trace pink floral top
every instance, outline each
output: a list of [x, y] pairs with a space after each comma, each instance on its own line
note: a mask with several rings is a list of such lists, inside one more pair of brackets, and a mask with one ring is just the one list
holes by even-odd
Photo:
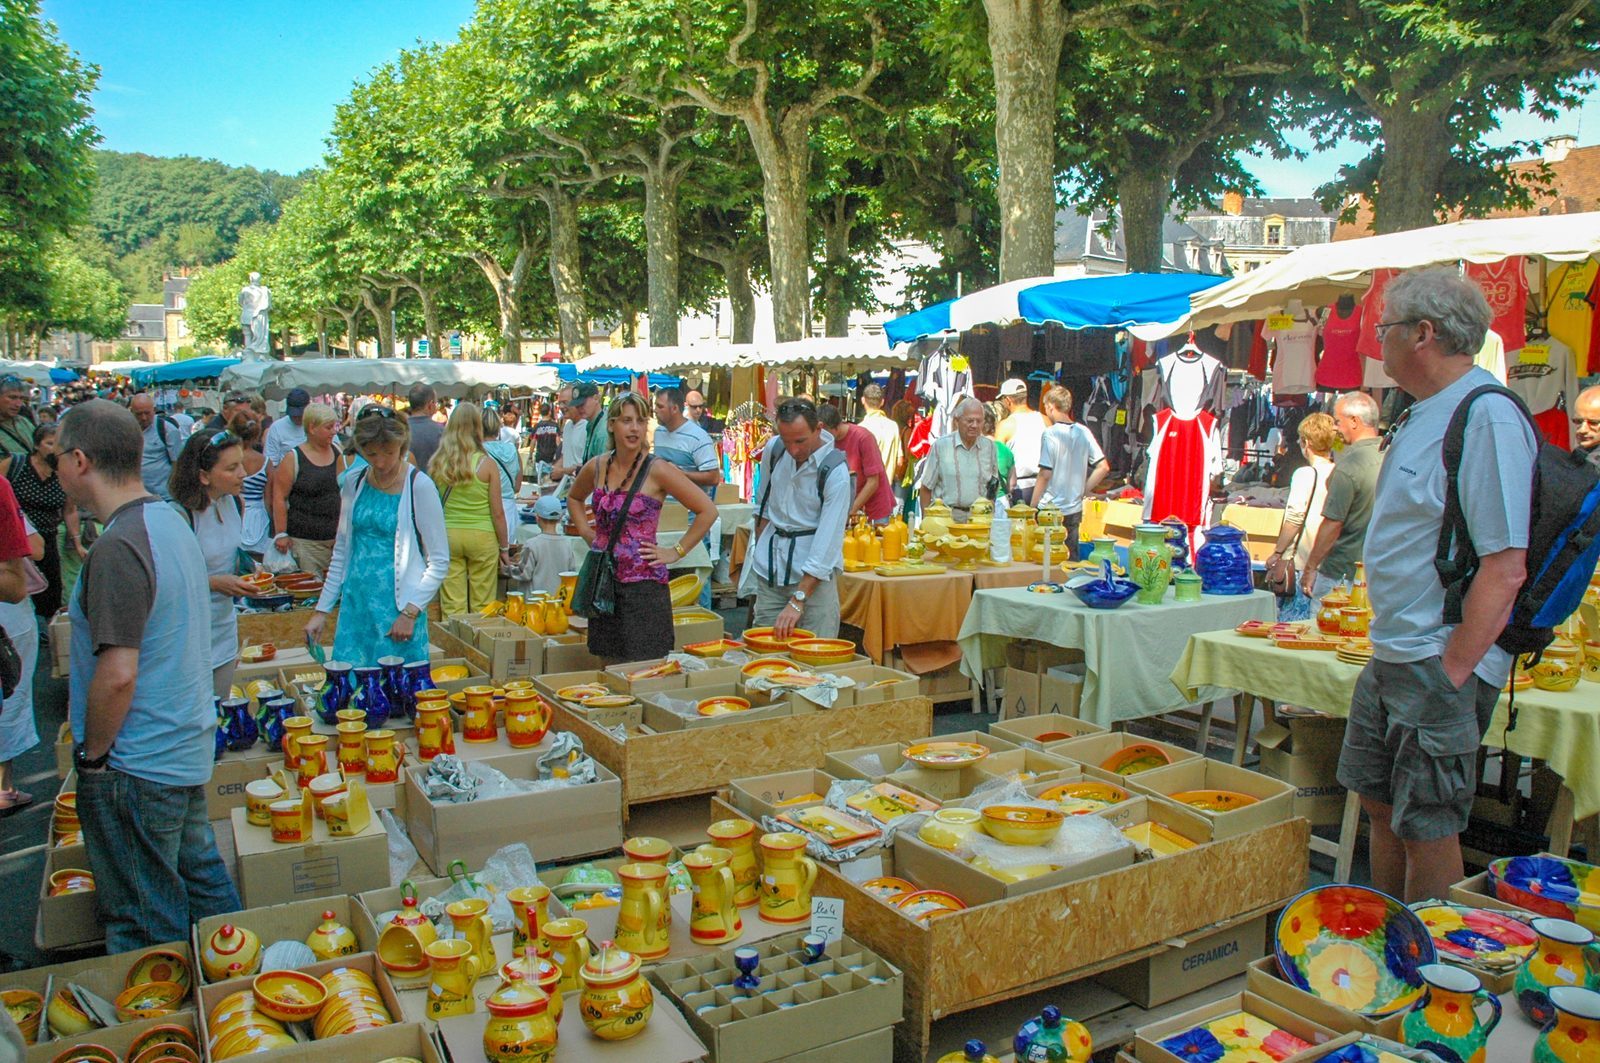
[[[615, 553], [617, 579], [625, 583], [652, 581], [666, 583], [669, 579], [667, 567], [645, 560], [639, 551], [643, 545], [656, 543], [657, 526], [662, 505], [661, 501], [641, 493], [635, 496], [623, 525]], [[592, 549], [603, 551], [609, 546], [611, 529], [627, 495], [627, 490], [612, 490], [602, 487], [595, 490], [592, 501], [596, 534]]]

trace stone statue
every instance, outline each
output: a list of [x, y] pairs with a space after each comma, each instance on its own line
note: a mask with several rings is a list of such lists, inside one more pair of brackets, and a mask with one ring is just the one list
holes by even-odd
[[240, 322], [243, 339], [243, 355], [247, 358], [268, 358], [271, 354], [269, 311], [271, 307], [270, 289], [260, 283], [260, 273], [252, 271], [248, 276], [249, 283], [239, 292]]

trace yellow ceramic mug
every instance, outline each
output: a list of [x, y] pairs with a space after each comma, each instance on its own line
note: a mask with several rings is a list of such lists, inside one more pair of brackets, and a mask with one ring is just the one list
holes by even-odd
[[295, 716], [285, 719], [282, 746], [284, 754], [284, 770], [291, 772], [297, 771], [299, 754], [298, 743], [301, 737], [311, 734], [314, 721], [308, 716]]
[[366, 741], [367, 726], [364, 721], [343, 721], [338, 724], [337, 758], [340, 771], [347, 776], [365, 775], [367, 758]]
[[451, 920], [458, 938], [466, 940], [471, 946], [477, 961], [479, 975], [490, 973], [497, 968], [496, 956], [492, 939], [494, 931], [492, 922], [487, 914], [489, 902], [480, 898], [469, 898], [453, 902], [446, 906], [446, 913]]
[[713, 846], [728, 850], [731, 854], [730, 867], [733, 872], [736, 886], [736, 905], [741, 908], [753, 906], [758, 902], [757, 890], [759, 873], [754, 847], [755, 824], [739, 819], [727, 819], [713, 823], [706, 832]]
[[364, 710], [353, 708], [344, 708], [336, 711], [335, 715], [337, 723], [356, 722], [365, 722], [366, 714]]
[[615, 940], [618, 947], [642, 958], [655, 958], [665, 955], [669, 949], [670, 910], [667, 889], [668, 870], [664, 865], [631, 863], [620, 866], [617, 873], [622, 883], [622, 895], [618, 916]]
[[296, 766], [298, 783], [303, 788], [309, 787], [312, 781], [317, 777], [327, 773], [326, 749], [329, 743], [329, 735], [312, 733], [297, 737], [295, 745], [298, 753]]
[[806, 841], [802, 835], [788, 832], [765, 833], [760, 840], [763, 867], [760, 892], [760, 917], [768, 922], [783, 923], [797, 923], [809, 920], [811, 912], [811, 889], [817, 873], [817, 864], [805, 854]]
[[544, 959], [551, 956], [551, 943], [544, 928], [550, 922], [548, 908], [551, 889], [541, 884], [529, 885], [508, 890], [507, 898], [513, 910], [513, 950], [520, 954], [536, 936], [536, 953]]
[[367, 783], [389, 783], [397, 781], [400, 758], [400, 750], [397, 745], [395, 731], [387, 729], [369, 731], [364, 734], [365, 757], [365, 775]]
[[710, 846], [704, 846], [684, 856], [683, 863], [692, 883], [692, 910], [690, 928], [691, 937], [696, 943], [718, 945], [737, 939], [743, 931], [735, 900], [736, 886], [730, 864], [731, 854], [728, 850]]
[[476, 1007], [474, 984], [482, 972], [479, 960], [471, 943], [461, 938], [434, 941], [425, 948], [431, 970], [431, 980], [428, 990], [426, 1012], [428, 1018], [435, 1021], [446, 1017], [471, 1013]]
[[539, 745], [549, 729], [549, 717], [538, 694], [534, 690], [507, 685], [505, 696], [505, 725], [509, 744], [515, 748], [527, 748]]
[[449, 702], [430, 701], [418, 703], [415, 724], [419, 759], [428, 763], [441, 754], [455, 752]]
[[543, 932], [552, 945], [551, 961], [561, 970], [560, 993], [582, 989], [579, 973], [591, 955], [591, 947], [586, 935], [589, 926], [584, 919], [569, 917], [543, 923]]
[[271, 823], [270, 804], [284, 798], [284, 788], [270, 778], [255, 779], [246, 785], [246, 797], [247, 821], [253, 825], [269, 827]]
[[495, 742], [498, 737], [493, 704], [494, 688], [487, 686], [471, 686], [464, 689], [465, 705], [462, 722], [463, 740], [476, 743]]
[[621, 848], [629, 860], [635, 863], [648, 863], [665, 865], [669, 862], [672, 851], [672, 845], [664, 839], [653, 837], [642, 836], [626, 839]]

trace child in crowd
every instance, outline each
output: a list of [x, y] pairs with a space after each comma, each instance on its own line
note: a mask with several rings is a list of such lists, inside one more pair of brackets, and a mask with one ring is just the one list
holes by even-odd
[[544, 495], [537, 500], [533, 509], [541, 533], [524, 543], [517, 559], [510, 568], [510, 580], [523, 594], [555, 592], [560, 586], [560, 572], [576, 569], [570, 538], [561, 529], [566, 506], [553, 495]]

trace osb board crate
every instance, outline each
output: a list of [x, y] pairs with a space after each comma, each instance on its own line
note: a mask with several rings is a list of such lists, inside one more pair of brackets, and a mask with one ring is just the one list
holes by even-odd
[[[906, 990], [905, 1019], [896, 1028], [896, 1060], [922, 1063], [928, 1050], [930, 1025], [936, 1019], [1094, 975], [1164, 950], [1166, 939], [1231, 925], [1280, 907], [1306, 886], [1309, 826], [1304, 819], [1292, 819], [1246, 834], [1057, 887], [964, 910], [922, 926], [880, 902], [826, 865], [820, 865], [813, 894], [845, 899], [845, 931], [903, 970]], [[712, 798], [711, 818], [748, 818], [721, 797]], [[972, 963], [972, 956], [1006, 956], [1005, 963]], [[1040, 948], [1041, 928], [1047, 928], [1048, 948]]]
[[577, 734], [588, 752], [622, 779], [624, 804], [707, 793], [735, 779], [821, 766], [828, 750], [881, 743], [904, 743], [930, 732], [932, 725], [932, 701], [921, 696], [795, 716], [723, 725], [715, 728], [714, 741], [702, 730], [665, 731], [620, 740], [557, 702], [552, 727]]

